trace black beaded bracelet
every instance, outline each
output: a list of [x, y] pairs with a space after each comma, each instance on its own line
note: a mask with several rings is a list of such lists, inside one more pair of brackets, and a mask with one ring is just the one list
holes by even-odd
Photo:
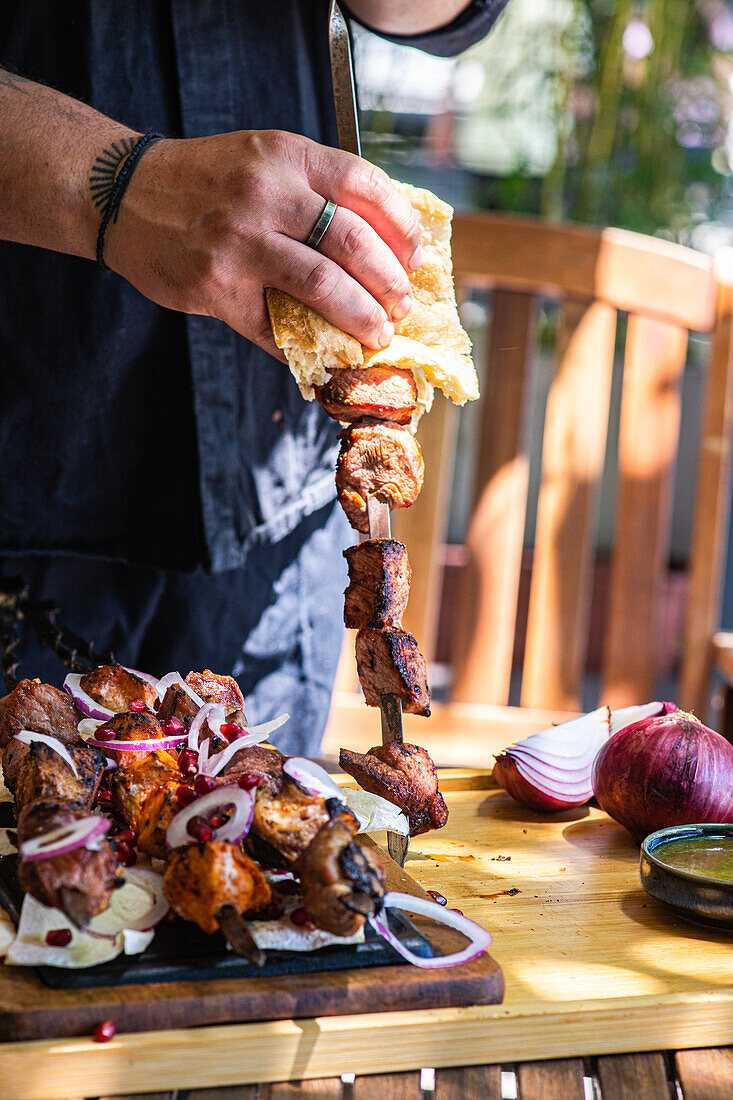
[[103, 256], [104, 252], [105, 234], [111, 220], [117, 221], [120, 204], [134, 171], [143, 153], [154, 144], [163, 139], [163, 135], [156, 132], [150, 131], [140, 138], [134, 145], [119, 171], [116, 177], [108, 200], [105, 206], [97, 235], [96, 250], [96, 258], [98, 266], [103, 270], [108, 269]]

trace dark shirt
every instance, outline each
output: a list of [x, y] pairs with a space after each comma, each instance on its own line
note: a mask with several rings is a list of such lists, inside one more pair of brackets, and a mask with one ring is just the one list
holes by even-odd
[[[95, 556], [188, 571], [200, 565], [217, 572], [242, 566], [249, 548], [283, 539], [302, 519], [333, 499], [337, 427], [315, 402], [305, 403], [287, 369], [216, 319], [178, 314], [154, 305], [121, 278], [85, 260], [0, 241], [0, 554], [31, 551]], [[242, 129], [273, 128], [300, 133], [327, 145], [337, 144], [327, 43], [328, 0], [20, 0], [0, 4], [0, 63], [32, 79], [56, 87], [139, 130], [190, 137]], [[394, 39], [436, 54], [455, 54], [485, 35], [507, 0], [476, 0], [451, 26], [419, 37]]]

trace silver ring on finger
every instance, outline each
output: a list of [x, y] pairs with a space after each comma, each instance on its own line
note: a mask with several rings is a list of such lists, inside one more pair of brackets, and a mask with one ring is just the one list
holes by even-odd
[[328, 199], [313, 229], [305, 243], [310, 248], [317, 249], [330, 225], [338, 208], [337, 204]]

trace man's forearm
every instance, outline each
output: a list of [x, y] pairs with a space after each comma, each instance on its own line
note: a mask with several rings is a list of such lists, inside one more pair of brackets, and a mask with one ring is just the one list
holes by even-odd
[[404, 35], [422, 34], [447, 25], [469, 6], [470, 0], [348, 0], [349, 7], [360, 20], [373, 29], [387, 34]]
[[0, 69], [0, 238], [38, 246], [90, 258], [94, 258], [96, 234], [101, 215], [95, 204], [90, 179], [95, 161], [109, 148], [114, 155], [113, 142], [121, 150], [124, 142], [137, 136], [135, 131], [104, 116], [92, 108], [61, 93]]

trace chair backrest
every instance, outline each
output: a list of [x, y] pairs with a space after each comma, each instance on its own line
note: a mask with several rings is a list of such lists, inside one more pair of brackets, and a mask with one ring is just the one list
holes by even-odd
[[[601, 700], [620, 706], [653, 697], [660, 584], [669, 553], [671, 501], [680, 422], [680, 389], [690, 330], [711, 334], [699, 444], [686, 625], [682, 642], [680, 701], [704, 714], [713, 631], [717, 628], [727, 525], [733, 398], [733, 250], [723, 249], [713, 261], [691, 249], [621, 230], [596, 230], [482, 213], [455, 216], [453, 240], [454, 267], [459, 288], [491, 287], [493, 298], [487, 341], [473, 515], [467, 537], [469, 560], [463, 571], [455, 641], [453, 698], [458, 701], [506, 704], [509, 696], [529, 483], [527, 421], [539, 299], [556, 298], [559, 312], [553, 376], [546, 406], [521, 695], [522, 706], [578, 709], [586, 661], [592, 572], [619, 314], [628, 314], [624, 354], [614, 539], [605, 623]], [[406, 622], [430, 657], [433, 651], [440, 587], [440, 568], [457, 412], [440, 399], [418, 433], [426, 459], [426, 488], [413, 509], [395, 515], [397, 534], [409, 544], [414, 583]]]

